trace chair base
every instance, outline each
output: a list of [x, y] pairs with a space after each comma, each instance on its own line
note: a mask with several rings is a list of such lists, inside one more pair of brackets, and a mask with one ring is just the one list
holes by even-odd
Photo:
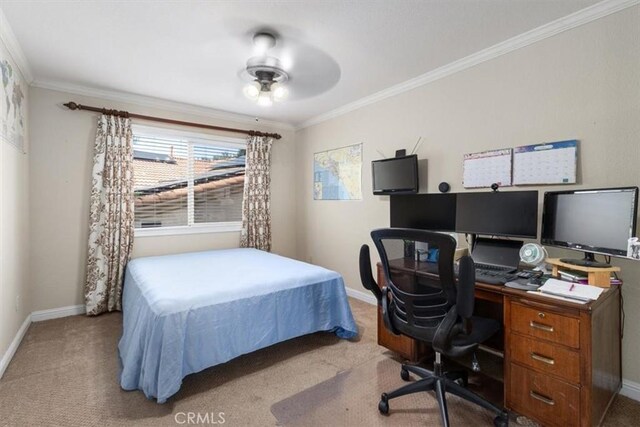
[[468, 372], [461, 371], [442, 372], [440, 363], [436, 362], [433, 371], [420, 367], [406, 364], [402, 364], [401, 378], [406, 381], [410, 380], [409, 372], [419, 377], [420, 379], [391, 392], [382, 394], [378, 407], [380, 413], [385, 415], [389, 414], [389, 400], [409, 394], [426, 391], [434, 391], [438, 402], [443, 426], [449, 427], [446, 393], [450, 393], [495, 413], [494, 423], [495, 427], [508, 427], [508, 414], [506, 410], [499, 408], [466, 388], [468, 383]]

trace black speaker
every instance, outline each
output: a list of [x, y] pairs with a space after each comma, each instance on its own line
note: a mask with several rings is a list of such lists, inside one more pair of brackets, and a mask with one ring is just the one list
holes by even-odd
[[438, 188], [441, 193], [447, 193], [450, 189], [450, 185], [446, 182], [441, 182]]

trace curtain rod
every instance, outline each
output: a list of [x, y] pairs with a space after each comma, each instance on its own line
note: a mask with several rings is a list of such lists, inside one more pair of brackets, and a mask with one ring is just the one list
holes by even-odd
[[104, 114], [158, 122], [186, 126], [207, 129], [224, 131], [228, 132], [241, 133], [252, 136], [261, 136], [274, 138], [275, 140], [281, 139], [281, 135], [277, 133], [267, 133], [258, 131], [224, 127], [176, 120], [143, 115], [110, 109], [87, 106], [72, 102], [68, 102], [63, 105], [71, 110], [82, 110], [96, 112]]

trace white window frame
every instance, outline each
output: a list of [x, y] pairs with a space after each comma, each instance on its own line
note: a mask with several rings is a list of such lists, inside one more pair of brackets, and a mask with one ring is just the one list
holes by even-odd
[[[242, 221], [221, 222], [201, 224], [193, 223], [193, 211], [194, 207], [193, 192], [189, 190], [188, 203], [188, 225], [184, 226], [159, 227], [141, 228], [135, 228], [134, 233], [134, 237], [164, 236], [173, 235], [182, 235], [206, 233], [217, 233], [240, 232], [242, 225]], [[140, 136], [174, 138], [187, 139], [190, 143], [214, 145], [219, 147], [240, 148], [246, 149], [247, 144], [245, 139], [221, 136], [197, 132], [186, 131], [177, 129], [160, 127], [155, 127], [133, 124], [132, 129], [133, 135]], [[188, 186], [192, 188], [194, 182], [190, 181]]]

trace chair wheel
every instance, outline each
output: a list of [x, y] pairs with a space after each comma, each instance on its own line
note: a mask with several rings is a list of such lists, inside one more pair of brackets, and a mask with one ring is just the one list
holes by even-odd
[[468, 386], [468, 373], [465, 371], [463, 371], [461, 377], [455, 380], [455, 382], [463, 387], [467, 388]]
[[508, 414], [504, 413], [494, 418], [494, 426], [497, 427], [508, 427], [509, 423]]
[[383, 393], [381, 397], [381, 399], [378, 406], [379, 412], [384, 415], [388, 415], [389, 411], [389, 407], [388, 402], [387, 395]]
[[411, 380], [410, 379], [409, 371], [403, 368], [402, 367], [400, 375], [402, 380], [407, 381]]

